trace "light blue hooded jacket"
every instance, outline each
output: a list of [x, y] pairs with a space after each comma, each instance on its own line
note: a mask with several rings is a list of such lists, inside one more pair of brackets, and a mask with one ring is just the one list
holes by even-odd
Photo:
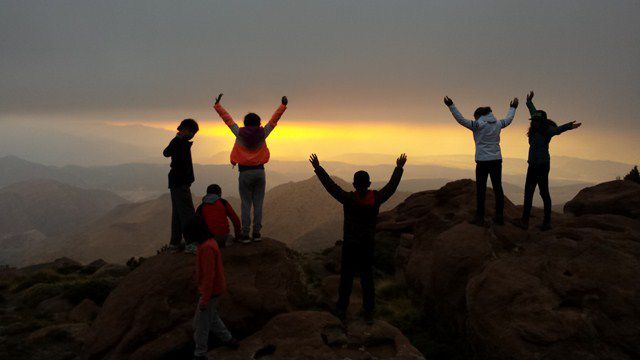
[[502, 160], [500, 144], [500, 137], [501, 129], [510, 125], [515, 116], [516, 108], [510, 107], [506, 118], [499, 120], [496, 119], [492, 112], [474, 121], [465, 119], [458, 110], [455, 105], [451, 105], [449, 108], [456, 121], [463, 126], [469, 129], [473, 132], [474, 140], [476, 145], [475, 156], [475, 161], [483, 161]]

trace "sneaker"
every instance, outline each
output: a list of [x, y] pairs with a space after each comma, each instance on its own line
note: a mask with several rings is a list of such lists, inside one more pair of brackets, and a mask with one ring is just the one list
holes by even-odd
[[184, 252], [187, 254], [196, 254], [197, 246], [195, 243], [190, 243], [185, 246], [185, 248]]
[[171, 253], [177, 253], [181, 251], [181, 246], [172, 244], [171, 243], [168, 247], [168, 251]]
[[247, 244], [251, 243], [251, 238], [247, 235], [243, 235], [239, 240], [239, 242], [243, 244]]
[[230, 349], [237, 350], [240, 346], [240, 344], [238, 340], [234, 338], [231, 338], [231, 339], [223, 343], [224, 346]]
[[485, 223], [484, 218], [481, 218], [477, 216], [468, 222], [470, 223], [470, 224], [482, 227], [484, 227]]
[[252, 236], [252, 241], [254, 242], [258, 242], [262, 241], [261, 234], [258, 232], [254, 232]]
[[372, 312], [365, 312], [363, 315], [365, 323], [368, 325], [373, 325], [374, 323], [374, 317]]

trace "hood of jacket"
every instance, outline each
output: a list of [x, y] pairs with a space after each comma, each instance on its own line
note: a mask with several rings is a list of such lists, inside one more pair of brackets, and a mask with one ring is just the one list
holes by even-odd
[[496, 117], [494, 116], [492, 112], [488, 114], [482, 116], [477, 120], [480, 121], [481, 121], [489, 123], [496, 123], [497, 121]]
[[204, 199], [202, 200], [204, 204], [212, 204], [221, 198], [218, 195], [214, 194], [208, 194], [202, 198]]
[[241, 139], [242, 145], [250, 149], [255, 149], [259, 147], [265, 139], [265, 129], [261, 126], [244, 126], [239, 131], [239, 138]]

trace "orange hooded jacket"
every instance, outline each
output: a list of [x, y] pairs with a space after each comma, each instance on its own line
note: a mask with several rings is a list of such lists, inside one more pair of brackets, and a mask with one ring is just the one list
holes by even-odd
[[237, 138], [230, 156], [231, 164], [245, 166], [256, 166], [263, 165], [269, 161], [270, 157], [270, 153], [266, 143], [266, 139], [277, 124], [286, 109], [286, 105], [281, 104], [274, 113], [266, 126], [246, 127], [240, 128], [235, 122], [229, 113], [224, 109], [219, 102], [213, 106], [216, 111]]

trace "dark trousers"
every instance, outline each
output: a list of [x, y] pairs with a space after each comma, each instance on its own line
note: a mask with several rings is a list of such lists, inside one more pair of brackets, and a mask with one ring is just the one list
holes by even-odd
[[490, 176], [493, 189], [495, 196], [495, 210], [496, 218], [503, 218], [504, 206], [504, 195], [501, 181], [502, 167], [502, 160], [493, 160], [491, 161], [476, 161], [476, 171], [477, 203], [476, 218], [483, 219], [485, 214], [485, 202], [487, 183], [487, 177]]
[[361, 246], [345, 243], [344, 242], [342, 247], [341, 268], [341, 272], [337, 308], [338, 311], [345, 313], [349, 305], [350, 296], [352, 291], [353, 281], [355, 275], [359, 273], [362, 290], [363, 309], [365, 312], [372, 313], [375, 307], [375, 294], [373, 274], [373, 246]]
[[528, 223], [531, 211], [533, 198], [536, 186], [538, 186], [540, 194], [543, 200], [544, 206], [544, 223], [549, 225], [550, 221], [552, 204], [549, 188], [549, 183], [548, 178], [550, 170], [550, 163], [545, 163], [543, 164], [529, 165], [526, 176], [525, 189], [524, 206], [522, 218], [523, 222]]
[[170, 244], [177, 246], [181, 244], [184, 228], [189, 220], [195, 216], [195, 211], [192, 197], [189, 186], [170, 188], [172, 208], [172, 218], [171, 237]]

